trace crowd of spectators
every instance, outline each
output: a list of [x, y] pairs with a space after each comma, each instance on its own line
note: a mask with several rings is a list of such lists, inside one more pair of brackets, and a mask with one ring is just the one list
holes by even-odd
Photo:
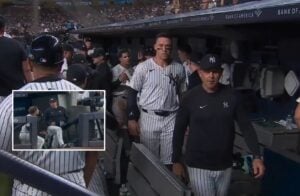
[[141, 19], [147, 19], [159, 16], [176, 14], [190, 12], [194, 11], [199, 10], [207, 9], [220, 6], [234, 5], [240, 2], [250, 1], [252, 0], [154, 0], [147, 3], [143, 3], [143, 1], [136, 1], [139, 3], [117, 4], [108, 4], [96, 7], [88, 6], [82, 6], [76, 9], [80, 9], [80, 12], [75, 11], [73, 15], [79, 23], [86, 27], [104, 24], [119, 22], [129, 21]]
[[172, 0], [155, 0], [150, 3], [146, 3], [124, 4], [108, 5], [100, 8], [99, 11], [101, 16], [106, 19], [109, 23], [116, 22], [121, 22], [131, 20], [146, 19], [155, 17], [159, 16], [176, 14], [190, 12], [194, 11], [207, 9], [221, 6], [234, 5], [240, 2], [250, 1], [252, 0]]
[[139, 4], [141, 5], [136, 4], [130, 5], [131, 4], [119, 5], [114, 5], [106, 6], [105, 8], [101, 9], [100, 10], [101, 15], [105, 16], [110, 22], [121, 22], [130, 20], [145, 19], [152, 18], [157, 16], [161, 16], [165, 14], [165, 10], [166, 6], [165, 4], [151, 3], [153, 4]]
[[76, 29], [82, 27], [90, 27], [98, 25], [120, 22], [142, 19], [147, 19], [159, 16], [190, 12], [203, 9], [207, 9], [218, 6], [223, 6], [237, 4], [240, 0], [154, 0], [144, 4], [142, 0], [137, 3], [127, 4], [110, 4], [94, 6], [95, 5], [76, 5], [60, 6], [58, 5], [54, 8], [43, 8], [39, 6], [33, 6], [31, 5], [0, 7], [0, 14], [8, 19], [8, 28], [10, 33], [16, 34], [34, 34], [42, 32], [50, 32], [71, 29]]
[[65, 22], [68, 21], [68, 17], [64, 13], [57, 9], [45, 9], [40, 7], [26, 6], [11, 6], [5, 7], [0, 8], [0, 15], [3, 15], [7, 20], [7, 27], [6, 31], [15, 36], [27, 34], [31, 35], [43, 32], [55, 32], [63, 30]]

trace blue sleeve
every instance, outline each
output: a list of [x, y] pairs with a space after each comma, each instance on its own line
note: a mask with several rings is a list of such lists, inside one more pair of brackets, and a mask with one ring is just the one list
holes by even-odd
[[237, 92], [236, 95], [236, 102], [235, 119], [242, 133], [246, 143], [249, 148], [254, 155], [258, 155], [262, 154], [260, 152], [257, 135], [253, 127], [243, 106], [241, 97]]

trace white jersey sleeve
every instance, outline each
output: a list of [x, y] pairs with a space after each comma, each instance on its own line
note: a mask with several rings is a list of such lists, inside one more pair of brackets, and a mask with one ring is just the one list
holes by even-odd
[[12, 95], [9, 95], [0, 105], [0, 123], [1, 121], [0, 128], [0, 149], [3, 150], [10, 152], [12, 151], [11, 135], [12, 133], [12, 103], [11, 105], [12, 99]]
[[141, 91], [142, 88], [144, 83], [145, 78], [147, 71], [144, 65], [144, 63], [141, 63], [137, 65], [129, 84], [130, 87], [137, 91]]

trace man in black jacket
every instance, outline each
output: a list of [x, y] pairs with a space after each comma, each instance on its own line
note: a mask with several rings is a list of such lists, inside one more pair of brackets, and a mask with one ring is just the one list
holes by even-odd
[[232, 157], [234, 138], [234, 121], [237, 122], [245, 138], [247, 144], [254, 155], [253, 164], [253, 172], [256, 178], [261, 177], [264, 173], [265, 168], [263, 162], [260, 157], [260, 153], [256, 134], [242, 107], [238, 94], [232, 89], [228, 87], [222, 86], [218, 82], [222, 72], [220, 59], [217, 55], [209, 54], [202, 58], [200, 65], [201, 69], [199, 73], [203, 84], [190, 90], [183, 99], [179, 110], [176, 117], [175, 128], [173, 136], [173, 153], [172, 157], [173, 165], [173, 172], [179, 176], [185, 175], [181, 161], [181, 154], [184, 136], [187, 125], [189, 128], [189, 133], [185, 155], [185, 163], [188, 169], [191, 185], [195, 196], [214, 196], [216, 195], [221, 196], [226, 195], [230, 182], [232, 161]]
[[105, 52], [103, 48], [95, 48], [93, 54], [91, 55], [96, 71], [93, 77], [93, 81], [91, 86], [87, 86], [86, 90], [87, 89], [106, 90], [107, 109], [108, 107], [109, 111], [111, 107], [111, 98], [112, 86], [111, 82], [112, 78], [112, 73], [109, 66], [108, 66], [105, 55]]
[[48, 126], [53, 125], [57, 126], [61, 126], [65, 124], [67, 122], [68, 118], [66, 114], [65, 108], [61, 106], [59, 106], [57, 101], [55, 98], [51, 98], [50, 97], [49, 102], [50, 107], [45, 110], [44, 115], [45, 120]]

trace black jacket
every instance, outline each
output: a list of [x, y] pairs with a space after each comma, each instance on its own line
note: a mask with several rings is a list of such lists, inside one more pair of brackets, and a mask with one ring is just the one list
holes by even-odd
[[53, 123], [54, 121], [56, 126], [61, 126], [61, 122], [67, 123], [68, 118], [64, 107], [58, 106], [56, 109], [52, 108], [51, 107], [46, 109], [44, 113], [44, 117], [45, 121], [48, 126], [51, 125], [52, 121]]
[[203, 88], [201, 84], [187, 92], [182, 101], [178, 112], [176, 118], [173, 140], [173, 154], [172, 158], [173, 162], [180, 162], [181, 158], [181, 153], [185, 131], [188, 126], [189, 128], [189, 134], [187, 142], [185, 158], [186, 164], [191, 167], [214, 170], [222, 170], [232, 166], [232, 162], [233, 147], [235, 132], [235, 121], [238, 123], [239, 127], [243, 134], [247, 144], [254, 155], [260, 155], [257, 137], [255, 131], [247, 117], [238, 94], [232, 89], [221, 85], [217, 92], [211, 93], [207, 93]]

